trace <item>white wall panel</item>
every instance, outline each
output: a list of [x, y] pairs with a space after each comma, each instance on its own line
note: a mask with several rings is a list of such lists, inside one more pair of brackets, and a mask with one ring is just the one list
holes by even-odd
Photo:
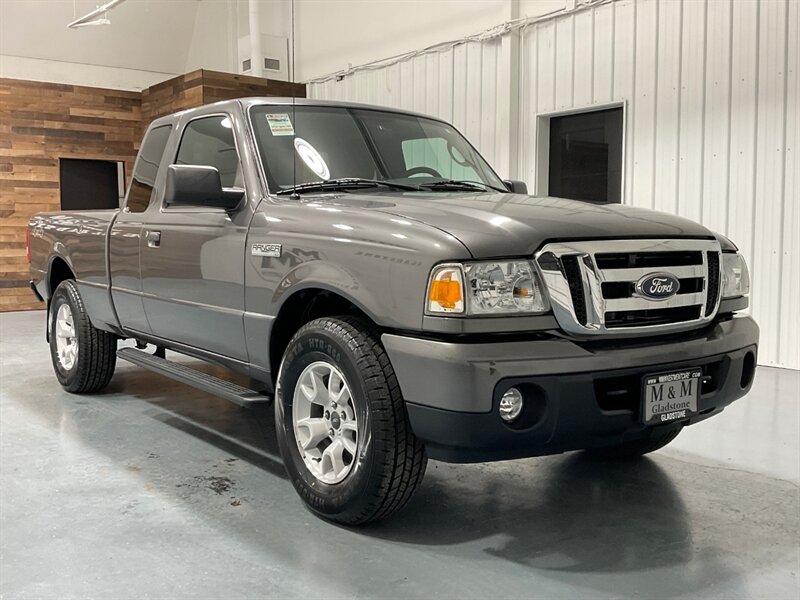
[[[473, 42], [373, 71], [358, 71], [339, 82], [332, 80], [308, 86], [311, 97], [346, 99], [400, 107], [434, 114], [450, 120], [470, 138], [502, 175], [509, 171], [511, 128], [520, 131], [518, 172], [533, 190], [536, 184], [538, 116], [618, 102], [625, 104], [625, 140], [624, 203], [684, 215], [734, 239], [749, 262], [753, 284], [750, 309], [762, 328], [759, 363], [800, 369], [800, 320], [796, 304], [800, 294], [800, 182], [800, 123], [798, 119], [800, 2], [793, 0], [618, 0], [529, 25], [522, 32], [519, 47], [519, 72], [508, 72], [516, 62], [503, 57], [501, 39]], [[509, 116], [508, 80], [516, 76], [519, 81], [519, 116]]]
[[653, 209], [653, 196], [655, 176], [655, 159], [658, 91], [657, 93], [658, 61], [658, 0], [641, 0], [636, 3], [634, 63], [634, 94], [630, 102], [633, 108], [630, 120], [631, 142], [627, 148], [632, 162], [632, 167], [629, 171], [631, 184], [627, 189], [628, 195], [637, 199], [637, 205]]
[[731, 78], [731, 17], [732, 3], [728, 0], [708, 0], [706, 37], [705, 118], [703, 135], [705, 140], [703, 158], [702, 222], [713, 230], [723, 232], [727, 230], [729, 165]]
[[784, 263], [782, 254], [785, 174], [786, 90], [788, 3], [772, 1], [762, 3], [759, 19], [758, 46], [758, 95], [756, 151], [756, 168], [753, 270], [757, 283], [753, 296], [753, 314], [762, 328], [760, 351], [768, 360], [778, 358], [779, 338], [782, 333], [798, 340], [797, 331], [786, 332], [779, 321], [781, 302], [790, 302], [797, 306], [797, 298], [788, 297], [783, 269]]
[[574, 19], [573, 88], [573, 94], [572, 103], [576, 105], [590, 105], [593, 101], [593, 76], [594, 62], [593, 58], [594, 48], [594, 29], [593, 25], [594, 15], [592, 11], [584, 11], [575, 15]]
[[574, 24], [574, 16], [570, 16], [555, 20], [555, 69], [554, 102], [556, 109], [560, 110], [574, 106], [574, 51], [575, 47]]
[[608, 79], [612, 82], [613, 101], [622, 101], [626, 103], [626, 127], [625, 134], [624, 179], [622, 187], [626, 194], [632, 188], [633, 172], [633, 135], [634, 129], [630, 125], [635, 117], [637, 109], [636, 103], [630, 102], [634, 95], [637, 33], [636, 26], [636, 3], [632, 1], [621, 1], [613, 4], [614, 10], [614, 25], [611, 31], [597, 31], [597, 40], [600, 45], [607, 44], [614, 48], [612, 68], [610, 73], [596, 72], [596, 79]]
[[732, 23], [731, 88], [730, 168], [728, 210], [728, 232], [752, 266], [755, 204], [753, 200], [755, 188], [755, 175], [758, 165], [756, 154], [757, 113], [758, 95], [758, 53], [753, 50], [754, 40], [758, 39], [759, 19], [759, 7], [757, 3], [738, 2], [733, 5]]
[[777, 355], [784, 365], [800, 365], [800, 313], [797, 300], [800, 296], [800, 212], [800, 119], [798, 115], [800, 104], [800, 44], [798, 39], [800, 30], [800, 2], [789, 2], [787, 23], [788, 39], [786, 66], [787, 78], [785, 160], [785, 187], [783, 197], [783, 216], [782, 263], [781, 274], [783, 278], [779, 319], [780, 335]]
[[[536, 110], [534, 114], [546, 113], [555, 109], [556, 75], [557, 70], [556, 61], [556, 25], [555, 20], [538, 25], [534, 28], [536, 41], [539, 41], [536, 54], [537, 60], [528, 64], [523, 60], [520, 68], [533, 70], [530, 75], [538, 80], [536, 102]], [[526, 106], [522, 105], [524, 111]]]
[[[526, 68], [528, 69], [520, 69], [520, 95], [528, 100], [519, 114], [520, 142], [519, 156], [520, 166], [519, 176], [528, 183], [530, 190], [534, 189], [536, 174], [535, 164], [536, 148], [530, 141], [535, 139], [536, 133], [536, 117], [541, 80], [538, 76], [538, 69]], [[540, 35], [530, 33], [523, 37], [520, 46], [521, 62], [530, 65], [538, 65]], [[529, 31], [538, 29], [539, 25], [534, 25]]]
[[680, 115], [681, 36], [682, 8], [681, 2], [660, 2], [658, 8], [658, 18], [659, 28], [656, 71], [658, 75], [656, 92], [657, 116], [655, 127], [655, 156], [652, 207], [657, 210], [672, 213], [677, 212], [677, 195]]
[[702, 203], [697, 200], [702, 197], [703, 183], [704, 127], [706, 113], [705, 100], [706, 58], [705, 30], [707, 25], [707, 8], [705, 2], [682, 2], [683, 8], [681, 51], [680, 59], [681, 65], [680, 75], [681, 81], [680, 108], [679, 116], [680, 124], [677, 134], [679, 139], [679, 160], [677, 210], [678, 214], [699, 222], [702, 217]]
[[593, 15], [593, 29], [592, 74], [593, 78], [592, 87], [592, 97], [591, 102], [604, 103], [612, 102], [614, 96], [614, 77], [608, 75], [614, 72], [614, 44], [609, 44], [607, 32], [611, 32], [613, 38], [616, 4], [608, 4], [599, 7], [594, 11], [586, 11]]

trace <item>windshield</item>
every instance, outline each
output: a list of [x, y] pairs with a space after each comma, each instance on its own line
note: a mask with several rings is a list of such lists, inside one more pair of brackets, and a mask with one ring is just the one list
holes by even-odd
[[251, 116], [256, 140], [271, 191], [275, 193], [291, 189], [298, 185], [350, 178], [409, 185], [415, 188], [432, 185], [435, 190], [449, 191], [453, 188], [436, 183], [444, 181], [472, 182], [504, 190], [504, 185], [485, 161], [451, 125], [431, 119], [386, 111], [320, 106], [263, 105], [252, 108]]

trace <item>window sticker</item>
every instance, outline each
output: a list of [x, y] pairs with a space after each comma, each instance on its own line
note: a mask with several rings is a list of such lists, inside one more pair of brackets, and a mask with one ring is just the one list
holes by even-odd
[[295, 135], [294, 129], [288, 113], [266, 113], [266, 118], [271, 132], [273, 136], [291, 136]]
[[297, 153], [310, 170], [323, 180], [330, 180], [330, 171], [325, 161], [318, 151], [308, 142], [302, 138], [296, 137], [294, 141], [294, 145]]

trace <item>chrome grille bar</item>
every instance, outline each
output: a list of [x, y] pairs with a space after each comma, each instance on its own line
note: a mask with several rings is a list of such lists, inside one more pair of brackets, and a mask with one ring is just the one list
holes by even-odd
[[638, 297], [605, 300], [605, 311], [627, 311], [640, 310], [650, 308], [670, 308], [695, 305], [705, 305], [706, 300], [705, 293], [677, 295], [672, 297], [667, 300], [657, 302], [647, 301], [653, 306], [643, 306], [642, 302], [642, 298]]
[[680, 279], [696, 277], [706, 277], [705, 265], [697, 265], [695, 266], [681, 266], [661, 268], [644, 268], [640, 267], [625, 269], [602, 269], [604, 282], [635, 281], [647, 274], [661, 270], [666, 270]]

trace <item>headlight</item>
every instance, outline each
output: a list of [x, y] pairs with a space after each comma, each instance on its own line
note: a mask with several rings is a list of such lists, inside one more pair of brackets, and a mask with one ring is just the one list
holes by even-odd
[[748, 295], [750, 290], [750, 282], [748, 269], [744, 258], [739, 253], [722, 253], [722, 298], [736, 297]]
[[428, 312], [444, 314], [464, 314], [477, 316], [523, 314], [534, 314], [546, 312], [549, 307], [537, 269], [529, 260], [508, 260], [455, 264], [439, 265], [432, 271], [428, 297]]

